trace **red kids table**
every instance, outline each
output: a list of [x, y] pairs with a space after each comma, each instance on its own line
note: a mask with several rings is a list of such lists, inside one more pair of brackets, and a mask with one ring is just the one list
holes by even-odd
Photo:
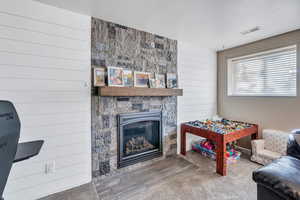
[[214, 121], [210, 120], [189, 122], [181, 124], [181, 154], [186, 156], [186, 134], [188, 133], [206, 138], [211, 140], [216, 143], [216, 172], [225, 177], [227, 173], [226, 146], [227, 143], [232, 142], [244, 137], [251, 135], [251, 139], [258, 139], [258, 125], [242, 122], [227, 120], [223, 120], [218, 121]]

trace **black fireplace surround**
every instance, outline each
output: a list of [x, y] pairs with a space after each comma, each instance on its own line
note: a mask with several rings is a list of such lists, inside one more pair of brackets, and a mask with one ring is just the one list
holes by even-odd
[[161, 111], [152, 111], [150, 112], [145, 112], [122, 114], [118, 114], [118, 168], [120, 168], [135, 164], [136, 163], [152, 159], [156, 157], [162, 156], [163, 152], [162, 147], [162, 116]]

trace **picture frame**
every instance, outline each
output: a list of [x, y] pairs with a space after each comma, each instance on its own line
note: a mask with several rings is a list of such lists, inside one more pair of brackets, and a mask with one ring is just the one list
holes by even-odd
[[133, 87], [134, 83], [133, 76], [133, 72], [134, 71], [130, 70], [123, 69], [123, 86], [126, 87]]
[[176, 88], [178, 87], [177, 74], [175, 73], [167, 73], [167, 88]]
[[155, 74], [156, 86], [156, 88], [166, 88], [165, 77], [165, 75], [163, 74]]
[[118, 67], [114, 67], [110, 66], [111, 67], [107, 67], [108, 81], [108, 86], [119, 87], [123, 87], [123, 69]]
[[152, 88], [156, 88], [156, 80], [154, 78], [150, 78], [149, 81], [149, 87]]
[[148, 88], [149, 78], [149, 73], [145, 72], [142, 72], [134, 71], [134, 87], [141, 87]]
[[151, 79], [155, 79], [155, 73], [148, 73], [149, 75], [149, 81]]
[[155, 73], [149, 73], [149, 88], [156, 88]]
[[105, 68], [101, 67], [93, 67], [93, 83], [94, 87], [101, 87], [106, 85], [105, 82], [105, 78], [106, 72]]

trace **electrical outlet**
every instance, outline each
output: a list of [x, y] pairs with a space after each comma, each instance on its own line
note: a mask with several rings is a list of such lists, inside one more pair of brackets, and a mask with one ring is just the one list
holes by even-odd
[[51, 174], [55, 172], [55, 161], [49, 161], [51, 162], [47, 162], [45, 166], [45, 174]]

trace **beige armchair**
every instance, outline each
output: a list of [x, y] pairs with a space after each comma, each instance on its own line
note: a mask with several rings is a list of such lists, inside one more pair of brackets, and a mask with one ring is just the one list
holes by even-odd
[[264, 129], [262, 135], [262, 139], [254, 140], [253, 139], [251, 143], [252, 145], [252, 153], [251, 160], [260, 164], [265, 165], [271, 162], [276, 159], [280, 158], [281, 156], [286, 155], [288, 137], [290, 133], [276, 130]]

